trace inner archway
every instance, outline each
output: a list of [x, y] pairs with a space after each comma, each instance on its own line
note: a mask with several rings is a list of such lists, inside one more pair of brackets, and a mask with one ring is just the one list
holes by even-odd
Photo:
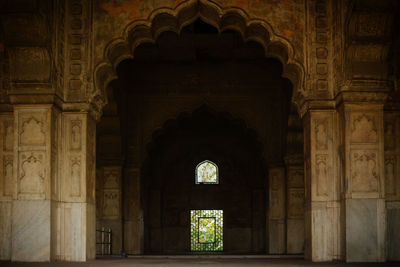
[[[190, 247], [191, 241], [190, 210], [222, 210], [224, 215], [223, 222], [223, 231], [224, 241], [223, 249], [215, 249], [227, 253], [265, 253], [266, 237], [265, 230], [266, 216], [267, 182], [265, 161], [262, 157], [262, 144], [256, 140], [254, 132], [246, 128], [243, 122], [235, 120], [221, 114], [203, 108], [196, 111], [191, 115], [181, 115], [176, 121], [169, 121], [161, 131], [155, 136], [153, 141], [148, 148], [148, 156], [144, 164], [142, 176], [142, 181], [144, 216], [144, 253], [187, 253], [192, 252]], [[214, 162], [218, 168], [219, 184], [195, 184], [195, 167], [206, 159]]]

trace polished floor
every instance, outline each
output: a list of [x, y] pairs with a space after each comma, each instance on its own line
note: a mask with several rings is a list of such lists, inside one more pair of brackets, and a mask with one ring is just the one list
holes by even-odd
[[60, 262], [48, 263], [38, 263], [10, 262], [0, 261], [0, 266], [33, 266], [31, 267], [54, 266], [60, 267], [75, 266], [90, 267], [99, 266], [128, 267], [132, 266], [161, 267], [166, 266], [170, 267], [175, 266], [221, 266], [228, 267], [232, 266], [236, 267], [243, 266], [269, 266], [284, 267], [313, 266], [317, 267], [330, 266], [358, 266], [362, 267], [375, 266], [399, 266], [399, 263], [344, 263], [340, 262], [318, 263], [312, 263], [295, 257], [285, 258], [278, 258], [258, 256], [168, 256], [137, 256], [139, 257], [118, 258], [120, 257], [102, 258], [96, 260], [83, 263]]

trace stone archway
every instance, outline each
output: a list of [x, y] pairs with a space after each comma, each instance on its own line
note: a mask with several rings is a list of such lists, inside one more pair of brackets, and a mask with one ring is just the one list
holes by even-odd
[[[190, 226], [190, 210], [199, 210], [216, 209], [223, 210], [224, 215], [223, 222], [223, 253], [234, 254], [238, 253], [257, 254], [265, 254], [267, 250], [266, 217], [268, 193], [267, 184], [267, 164], [263, 156], [263, 146], [253, 129], [248, 129], [244, 121], [232, 118], [229, 114], [216, 112], [204, 105], [190, 114], [181, 114], [177, 119], [167, 121], [163, 128], [154, 133], [152, 142], [147, 145], [148, 149], [147, 157], [143, 164], [141, 179], [141, 190], [144, 219], [144, 244], [143, 253], [148, 254], [183, 254], [191, 253]], [[220, 179], [218, 185], [195, 185], [194, 174], [197, 164], [205, 160], [210, 160], [218, 165]]]
[[296, 59], [295, 51], [291, 43], [286, 39], [276, 34], [271, 26], [267, 21], [257, 18], [251, 18], [243, 9], [236, 7], [222, 8], [213, 2], [205, 0], [190, 0], [184, 1], [174, 8], [161, 8], [153, 10], [146, 20], [141, 20], [133, 21], [126, 26], [121, 36], [109, 42], [105, 49], [102, 62], [96, 65], [93, 76], [94, 86], [94, 90], [90, 98], [93, 109], [101, 111], [102, 107], [107, 103], [106, 88], [111, 81], [117, 78], [116, 69], [120, 62], [126, 59], [132, 59], [135, 50], [140, 44], [148, 42], [155, 43], [158, 36], [165, 31], [172, 31], [179, 34], [182, 28], [199, 18], [213, 26], [220, 32], [227, 30], [234, 30], [240, 33], [242, 37], [245, 41], [252, 40], [261, 44], [264, 48], [266, 57], [270, 57], [279, 59], [283, 66], [283, 71], [282, 76], [289, 79], [292, 83], [294, 88], [292, 98], [292, 102], [296, 104], [298, 109], [302, 105], [306, 93], [304, 88], [305, 76], [305, 72], [303, 64]]

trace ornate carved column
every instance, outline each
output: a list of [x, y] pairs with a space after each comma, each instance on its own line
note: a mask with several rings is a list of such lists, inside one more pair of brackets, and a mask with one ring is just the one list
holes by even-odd
[[51, 105], [46, 104], [44, 105], [14, 105], [14, 158], [13, 162], [14, 189], [11, 217], [12, 236], [11, 241], [12, 245], [11, 258], [14, 261], [48, 261], [52, 259], [51, 253], [53, 248], [52, 243], [52, 208], [56, 200], [51, 192], [53, 188], [52, 185], [56, 182], [54, 157], [57, 152], [57, 145], [55, 133], [56, 121], [59, 115], [59, 111]]
[[286, 199], [285, 176], [285, 169], [282, 167], [271, 167], [269, 170], [269, 220], [268, 224], [269, 228], [269, 254], [286, 254]]
[[109, 228], [112, 230], [112, 254], [116, 255], [120, 255], [122, 247], [122, 224], [121, 217], [122, 213], [121, 206], [121, 166], [104, 166], [99, 170], [101, 175], [97, 175], [97, 194], [96, 199], [97, 211], [98, 211], [96, 215], [98, 220], [97, 223], [98, 230], [102, 227]]
[[87, 112], [64, 112], [60, 115], [61, 119], [58, 135], [59, 142], [61, 147], [58, 151], [60, 158], [58, 167], [59, 175], [54, 174], [55, 181], [52, 188], [52, 193], [57, 201], [53, 211], [54, 211], [52, 228], [56, 244], [55, 259], [59, 260], [74, 261], [84, 261], [95, 258], [95, 162], [96, 154], [95, 150], [96, 138], [96, 130], [94, 120], [89, 116]]
[[4, 113], [0, 113], [0, 186], [0, 260], [11, 260], [11, 216], [12, 198], [14, 194], [14, 187], [13, 164], [14, 158], [13, 154], [14, 148], [14, 120], [12, 112], [8, 112]]
[[396, 109], [397, 110], [385, 110], [384, 117], [384, 139], [385, 161], [385, 186], [387, 221], [387, 260], [394, 261], [400, 261], [400, 255], [399, 251], [400, 245], [400, 233], [398, 229], [400, 229], [400, 110]]
[[376, 94], [370, 95], [369, 102], [363, 102], [358, 99], [365, 94], [359, 93], [357, 95], [349, 96], [344, 95], [342, 103], [339, 108], [340, 116], [341, 142], [341, 150], [343, 154], [343, 210], [345, 254], [347, 262], [385, 261], [386, 212], [385, 207], [384, 172], [383, 101], [376, 100]]
[[327, 108], [328, 109], [309, 109], [303, 119], [304, 129], [305, 191], [305, 258], [314, 261], [329, 261], [341, 258], [340, 244], [339, 240], [340, 232], [340, 209], [339, 186], [337, 158], [337, 119], [336, 110]]
[[287, 254], [302, 254], [304, 251], [304, 166], [303, 155], [290, 155], [285, 158], [286, 171], [287, 212], [287, 218], [286, 222], [287, 226], [286, 232], [287, 240]]

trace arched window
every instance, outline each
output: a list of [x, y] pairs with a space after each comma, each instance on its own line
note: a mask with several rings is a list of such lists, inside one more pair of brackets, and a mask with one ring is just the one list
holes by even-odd
[[195, 172], [195, 183], [198, 184], [218, 184], [219, 182], [218, 172], [218, 168], [216, 164], [208, 160], [205, 160], [197, 165]]

